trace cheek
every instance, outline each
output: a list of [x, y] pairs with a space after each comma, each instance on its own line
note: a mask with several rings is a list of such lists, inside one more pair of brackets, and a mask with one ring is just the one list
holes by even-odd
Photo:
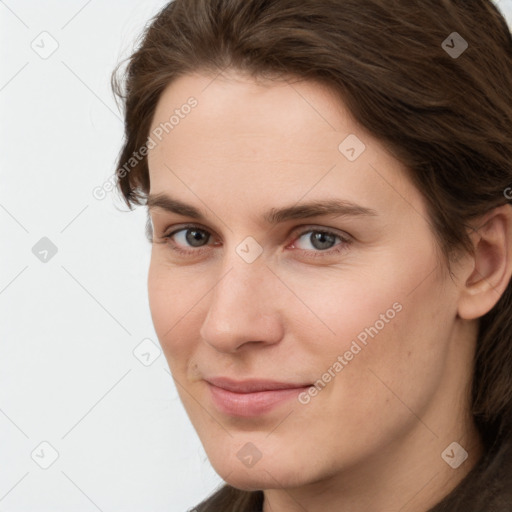
[[[152, 256], [148, 274], [148, 296], [153, 325], [171, 370], [182, 364], [193, 348], [193, 344], [184, 334], [183, 330], [187, 325], [194, 313], [194, 307], [207, 292], [208, 288], [201, 285], [197, 275], [184, 276], [183, 270], [172, 268], [160, 260], [161, 258]], [[190, 279], [195, 279], [195, 286], [190, 286]]]
[[[446, 369], [452, 323], [455, 315], [449, 294], [439, 297], [443, 284], [433, 277], [412, 293], [394, 293], [379, 296], [383, 301], [372, 302], [372, 315], [364, 314], [364, 324], [353, 321], [347, 314], [347, 321], [351, 327], [351, 334], [342, 340], [343, 350], [333, 347], [332, 354], [328, 361], [323, 363], [324, 371], [336, 360], [336, 355], [348, 353], [352, 358], [337, 375], [331, 388], [324, 390], [327, 407], [332, 409], [331, 413], [342, 421], [347, 418], [345, 428], [355, 436], [361, 428], [376, 439], [392, 436], [401, 429], [414, 424], [417, 416], [422, 417], [436, 395]], [[386, 306], [399, 301], [401, 308], [388, 323], [377, 321], [381, 312], [385, 314]], [[360, 348], [355, 355], [350, 355], [350, 344], [353, 339]], [[359, 342], [357, 333], [365, 335], [366, 344]]]
[[314, 378], [329, 381], [321, 392], [326, 399], [331, 393], [337, 394], [336, 403], [352, 404], [352, 413], [379, 415], [389, 400], [398, 400], [393, 393], [421, 408], [427, 403], [428, 396], [434, 392], [444, 370], [444, 362], [447, 357], [452, 326], [456, 315], [456, 298], [454, 290], [436, 268], [437, 256], [430, 245], [425, 243], [424, 251], [416, 251], [406, 263], [399, 254], [390, 254], [377, 260], [373, 269], [367, 268], [363, 271], [352, 270], [332, 281], [340, 284], [324, 288], [325, 293], [315, 292], [308, 297], [308, 304], [334, 333], [322, 328], [323, 336], [314, 335], [322, 325], [318, 321], [301, 331], [303, 360]]

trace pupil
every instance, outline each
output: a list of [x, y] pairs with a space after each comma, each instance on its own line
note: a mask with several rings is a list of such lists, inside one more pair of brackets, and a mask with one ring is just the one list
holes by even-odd
[[186, 238], [188, 243], [192, 246], [197, 247], [201, 246], [201, 241], [205, 239], [208, 240], [208, 236], [205, 236], [205, 233], [202, 231], [194, 229], [190, 229], [187, 231]]
[[313, 246], [318, 249], [329, 249], [335, 241], [335, 237], [336, 236], [321, 232], [316, 233], [311, 235], [311, 241]]

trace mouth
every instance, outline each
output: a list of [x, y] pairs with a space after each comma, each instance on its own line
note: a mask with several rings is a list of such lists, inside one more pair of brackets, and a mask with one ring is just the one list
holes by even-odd
[[230, 416], [245, 417], [255, 417], [263, 415], [292, 399], [309, 388], [311, 384], [278, 382], [266, 380], [254, 380], [236, 381], [222, 377], [220, 378], [210, 378], [205, 380], [210, 392], [213, 403], [219, 411]]

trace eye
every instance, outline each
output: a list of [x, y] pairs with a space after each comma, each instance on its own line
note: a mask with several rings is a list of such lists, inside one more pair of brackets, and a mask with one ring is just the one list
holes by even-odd
[[206, 244], [207, 244], [210, 238], [210, 234], [206, 231], [201, 229], [193, 228], [187, 228], [175, 232], [174, 236], [180, 245], [190, 244], [191, 247], [201, 247]]
[[[338, 253], [345, 249], [350, 242], [351, 241], [348, 235], [344, 235], [323, 229], [320, 228], [316, 229], [310, 229], [301, 231], [293, 245], [302, 251], [310, 253], [318, 253], [312, 255], [316, 256], [320, 253]], [[336, 240], [340, 240], [340, 243], [336, 244]]]
[[[350, 236], [334, 232], [321, 228], [311, 228], [300, 231], [295, 236], [294, 241], [290, 247], [296, 248], [306, 256], [316, 257], [331, 254], [336, 254], [344, 251], [351, 242]], [[212, 235], [208, 230], [196, 225], [182, 226], [182, 227], [162, 236], [163, 241], [154, 243], [165, 243], [169, 245], [173, 251], [183, 255], [200, 255], [207, 247]], [[217, 241], [216, 245], [220, 245]], [[338, 244], [335, 243], [339, 240]]]
[[[163, 236], [163, 243], [168, 243], [173, 251], [183, 255], [198, 254], [202, 252], [202, 248], [206, 247], [212, 235], [207, 230], [197, 226], [185, 226], [180, 229], [173, 231], [168, 234]], [[193, 249], [186, 249], [186, 247], [190, 247]]]
[[[317, 231], [312, 230], [304, 232], [299, 238], [299, 241], [303, 239], [308, 243], [315, 249], [320, 251], [324, 251], [330, 249], [334, 244], [337, 238], [339, 239], [340, 237], [332, 233], [324, 231]], [[306, 247], [302, 247], [302, 249], [311, 250]]]

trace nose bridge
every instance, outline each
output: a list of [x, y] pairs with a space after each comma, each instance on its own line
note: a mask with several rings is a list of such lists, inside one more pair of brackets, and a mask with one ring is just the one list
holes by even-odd
[[250, 313], [256, 305], [252, 303], [254, 298], [264, 295], [268, 281], [273, 275], [267, 267], [262, 248], [254, 238], [248, 236], [238, 245], [227, 244], [223, 258], [221, 275], [224, 276], [214, 288], [212, 301], [217, 302], [226, 302], [231, 306], [246, 305], [245, 310]]
[[[269, 294], [269, 280], [276, 278], [267, 267], [261, 256], [249, 263], [233, 249], [231, 253], [225, 258], [219, 280], [211, 292], [209, 302], [208, 311], [201, 327], [200, 333], [203, 340], [221, 351], [234, 351], [246, 342], [261, 342], [272, 343], [279, 339], [281, 331], [275, 293]], [[243, 243], [241, 249], [248, 249]]]

